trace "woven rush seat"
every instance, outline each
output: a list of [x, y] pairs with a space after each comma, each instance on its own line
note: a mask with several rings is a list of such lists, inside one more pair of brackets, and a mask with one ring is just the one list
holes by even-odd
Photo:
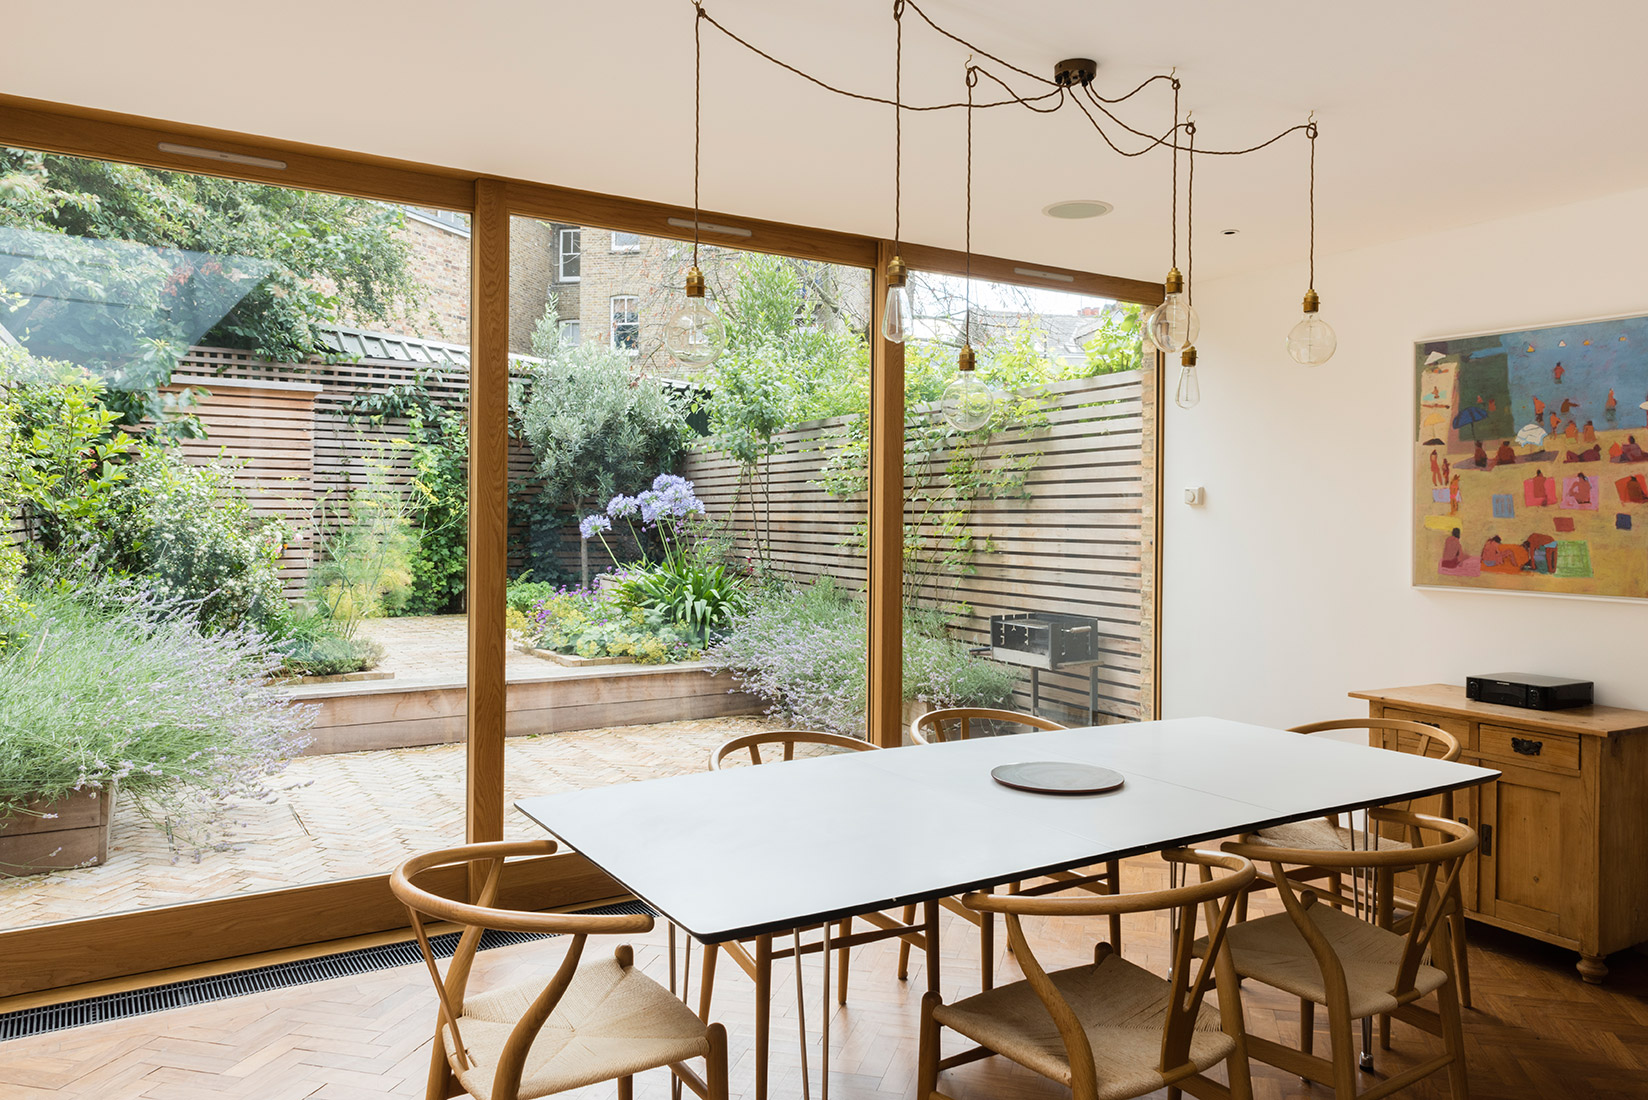
[[[1146, 1094], [1166, 1086], [1158, 1067], [1171, 989], [1167, 980], [1110, 953], [1097, 965], [1078, 966], [1048, 975], [1081, 1020], [1093, 1050], [1098, 1081], [1097, 1100], [1117, 1100]], [[933, 1009], [936, 1021], [1041, 1075], [1069, 1086], [1072, 1078], [1065, 1045], [1046, 1007], [1027, 983], [1019, 982]], [[1221, 1030], [1218, 1009], [1200, 1004], [1188, 1056], [1200, 1072], [1230, 1056], [1236, 1041]]]
[[[1396, 983], [1406, 938], [1323, 903], [1308, 908], [1307, 916], [1328, 941], [1342, 966], [1348, 991], [1349, 1017], [1355, 1019], [1393, 1011], [1400, 1002], [1391, 992]], [[1306, 940], [1288, 913], [1280, 913], [1232, 925], [1226, 938], [1236, 972], [1244, 978], [1252, 978], [1315, 1003], [1328, 1003], [1320, 968]], [[1428, 951], [1418, 968], [1413, 985], [1420, 994], [1429, 994], [1447, 983], [1446, 973], [1428, 964]], [[1206, 954], [1205, 936], [1193, 945], [1198, 957]]]
[[1407, 841], [1397, 838], [1368, 836], [1364, 838], [1360, 833], [1331, 819], [1318, 818], [1267, 827], [1245, 837], [1246, 842], [1261, 846], [1324, 850], [1375, 850], [1379, 851], [1402, 850], [1412, 847]]
[[[519, 1093], [523, 1099], [544, 1096], [710, 1054], [704, 1023], [675, 996], [636, 969], [608, 959], [580, 967], [558, 1005], [529, 1048]], [[490, 1100], [495, 1068], [509, 1034], [544, 987], [541, 979], [521, 982], [468, 997], [458, 1025], [473, 1066], [456, 1074], [464, 1089], [477, 1100]], [[451, 1028], [442, 1029], [449, 1056], [453, 1051]]]

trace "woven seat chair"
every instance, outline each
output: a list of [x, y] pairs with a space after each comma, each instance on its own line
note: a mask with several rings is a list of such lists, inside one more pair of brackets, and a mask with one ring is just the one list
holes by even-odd
[[[621, 944], [612, 959], [579, 965], [588, 935], [644, 933], [652, 927], [651, 915], [550, 914], [495, 908], [506, 857], [549, 855], [557, 849], [554, 841], [547, 840], [480, 843], [421, 854], [402, 863], [391, 875], [391, 890], [410, 911], [412, 926], [437, 991], [438, 1013], [426, 1100], [443, 1100], [466, 1092], [477, 1100], [527, 1100], [610, 1080], [617, 1081], [620, 1100], [631, 1097], [634, 1073], [666, 1066], [704, 1100], [727, 1100], [726, 1032], [720, 1024], [705, 1025], [681, 1000], [634, 968], [632, 947]], [[527, 980], [473, 994], [466, 989], [480, 937], [486, 929], [570, 936], [567, 954], [550, 980]], [[484, 883], [474, 904], [458, 902], [421, 888], [415, 880], [428, 871], [459, 866], [472, 871], [485, 867]], [[458, 924], [464, 928], [443, 979], [424, 926], [426, 918]], [[703, 1078], [684, 1063], [700, 1056], [707, 1061]]]
[[[1408, 846], [1400, 836], [1381, 836], [1371, 831], [1365, 838], [1336, 815], [1269, 827], [1240, 838], [1249, 844], [1307, 850], [1349, 850], [1359, 846], [1383, 850], [1399, 850]], [[1324, 721], [1293, 727], [1290, 732], [1305, 734], [1350, 730], [1386, 733], [1415, 740], [1412, 749], [1419, 754], [1449, 762], [1460, 758], [1462, 747], [1454, 736], [1436, 727], [1405, 720], [1360, 717]], [[1461, 1006], [1472, 1007], [1463, 896], [1449, 917]], [[1375, 921], [1398, 932], [1404, 930], [1411, 913], [1402, 913], [1396, 908], [1395, 872], [1379, 877], [1371, 904]], [[1288, 875], [1297, 882], [1327, 879], [1335, 896], [1343, 893], [1339, 872], [1313, 865], [1288, 870]], [[1452, 791], [1439, 794], [1437, 815], [1451, 820], [1454, 816]], [[1389, 1049], [1389, 1020], [1379, 1017], [1380, 1046]], [[1253, 890], [1274, 889], [1270, 879], [1262, 870]], [[1238, 904], [1237, 921], [1246, 920], [1247, 897]], [[1412, 810], [1409, 802], [1390, 803], [1387, 809]], [[1454, 883], [1455, 891], [1462, 891], [1462, 875]]]
[[[1457, 983], [1453, 969], [1450, 915], [1458, 908], [1457, 880], [1464, 857], [1477, 846], [1477, 834], [1467, 825], [1436, 817], [1380, 807], [1368, 812], [1376, 825], [1406, 833], [1404, 846], [1377, 851], [1298, 849], [1241, 841], [1226, 842], [1223, 850], [1265, 863], [1286, 911], [1232, 925], [1224, 943], [1236, 973], [1244, 979], [1270, 985], [1301, 998], [1301, 1043], [1298, 1050], [1250, 1036], [1250, 1055], [1296, 1075], [1334, 1087], [1337, 1100], [1355, 1100], [1358, 1061], [1351, 1037], [1352, 1022], [1376, 1015], [1393, 1016], [1443, 1039], [1444, 1053], [1385, 1080], [1362, 1095], [1381, 1098], [1445, 1067], [1453, 1100], [1468, 1100], [1468, 1091]], [[1403, 933], [1365, 921], [1346, 911], [1352, 900], [1296, 881], [1284, 868], [1307, 863], [1342, 874], [1368, 869], [1388, 874], [1405, 869], [1416, 870], [1419, 884], [1412, 915]], [[1328, 1010], [1332, 1060], [1313, 1054], [1314, 1009], [1319, 1003]], [[1415, 1002], [1435, 993], [1437, 1009], [1423, 1009]], [[1205, 956], [1208, 944], [1198, 941], [1197, 952]]]
[[[945, 708], [921, 714], [911, 723], [910, 734], [915, 745], [970, 739], [975, 723], [1025, 726], [1039, 730], [1059, 730], [1069, 728], [1035, 715], [991, 708]], [[1076, 889], [1098, 894], [1116, 894], [1120, 888], [1119, 860], [1109, 860], [1099, 869], [1083, 869], [1052, 872], [1033, 884], [1009, 883], [1008, 892], [1034, 896]], [[994, 921], [990, 912], [971, 909], [955, 898], [943, 898], [940, 905], [972, 923], [980, 929], [982, 988], [989, 989], [993, 986], [994, 940]], [[1120, 913], [1110, 914], [1108, 927], [1111, 946], [1117, 951], [1122, 950]], [[899, 977], [905, 978], [909, 944], [900, 946]], [[906, 909], [905, 920], [913, 918], [912, 910]]]
[[[1071, 1089], [1075, 1100], [1123, 1100], [1168, 1088], [1170, 1097], [1182, 1090], [1200, 1098], [1251, 1098], [1239, 985], [1228, 954], [1219, 947], [1229, 930], [1234, 899], [1255, 877], [1250, 861], [1224, 853], [1177, 850], [1162, 853], [1171, 863], [1198, 867], [1201, 881], [1161, 891], [1093, 897], [1049, 897], [972, 893], [963, 898], [966, 905], [1001, 915], [1026, 979], [946, 1005], [936, 992], [924, 996], [919, 1037], [917, 1100], [949, 1100], [936, 1088], [939, 1072], [996, 1053]], [[1102, 941], [1095, 946], [1094, 962], [1050, 973], [1042, 967], [1025, 938], [1020, 918], [1031, 916], [1055, 919], [1164, 910], [1177, 914], [1178, 934], [1172, 945], [1172, 977], [1164, 978], [1125, 960]], [[1205, 912], [1213, 963], [1194, 966], [1191, 953], [1199, 914]], [[941, 1028], [954, 1030], [979, 1045], [946, 1058], [940, 1052]], [[1227, 1066], [1228, 1087], [1205, 1074], [1222, 1061]], [[1205, 1004], [1205, 995], [1216, 983], [1219, 1007]]]
[[[755, 983], [756, 1100], [765, 1100], [768, 1074], [773, 963], [794, 957], [798, 951], [770, 934], [747, 941], [705, 945], [700, 985], [699, 1018], [708, 1021], [719, 955], [727, 954]], [[856, 916], [871, 926], [868, 930], [853, 932], [854, 916], [835, 922], [830, 948], [835, 952], [838, 1003], [847, 1003], [850, 948], [889, 938], [900, 937], [902, 955], [913, 945], [926, 953], [929, 988], [937, 988], [938, 967], [936, 934], [937, 905], [929, 902], [920, 924], [915, 921], [914, 907], [906, 908], [903, 922], [877, 911]], [[795, 760], [799, 746], [806, 755], [874, 751], [878, 746], [855, 738], [817, 731], [783, 730], [761, 732], [732, 738], [710, 751], [709, 770], [725, 770], [747, 754], [749, 767]], [[823, 938], [800, 943], [801, 956], [822, 952]], [[899, 978], [905, 977], [902, 963]], [[799, 931], [812, 932], [817, 926]]]

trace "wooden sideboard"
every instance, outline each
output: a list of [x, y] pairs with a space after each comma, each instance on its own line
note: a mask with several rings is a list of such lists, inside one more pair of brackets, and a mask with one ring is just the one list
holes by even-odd
[[[1648, 940], [1648, 712], [1595, 706], [1553, 711], [1539, 711], [1470, 701], [1460, 686], [1434, 684], [1349, 693], [1369, 703], [1370, 716], [1423, 722], [1451, 733], [1463, 745], [1462, 761], [1500, 770], [1500, 779], [1455, 795], [1454, 816], [1478, 829], [1482, 844], [1466, 869], [1464, 896], [1468, 917], [1579, 951], [1578, 971], [1587, 982], [1598, 983], [1607, 975], [1606, 955]], [[1390, 748], [1412, 748], [1376, 731], [1369, 738]]]

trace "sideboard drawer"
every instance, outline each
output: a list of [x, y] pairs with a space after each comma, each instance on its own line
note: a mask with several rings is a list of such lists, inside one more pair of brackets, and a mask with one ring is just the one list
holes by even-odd
[[1465, 751], [1473, 751], [1476, 746], [1471, 743], [1470, 732], [1471, 723], [1466, 720], [1413, 711], [1384, 707], [1381, 717], [1388, 719], [1414, 722], [1438, 728], [1451, 735], [1457, 740]]
[[1479, 727], [1479, 743], [1476, 751], [1483, 755], [1532, 764], [1540, 764], [1559, 769], [1577, 772], [1580, 766], [1580, 748], [1578, 735], [1565, 733], [1514, 728], [1483, 723]]

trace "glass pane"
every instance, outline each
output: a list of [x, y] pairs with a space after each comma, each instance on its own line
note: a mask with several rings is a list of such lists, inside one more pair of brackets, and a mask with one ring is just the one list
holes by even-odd
[[[1147, 579], [1151, 574], [1153, 463], [1146, 448], [1155, 363], [1142, 357], [1137, 306], [1078, 295], [974, 280], [970, 297], [965, 279], [915, 272], [910, 279], [910, 335], [905, 344], [906, 396], [905, 619], [905, 698], [910, 715], [948, 707], [988, 707], [1035, 713], [1063, 725], [1085, 725], [1150, 717]], [[964, 342], [974, 348], [976, 369], [962, 373], [957, 361]], [[972, 727], [974, 737], [995, 727]]]
[[470, 240], [466, 215], [9, 149], [0, 151], [0, 497], [6, 521], [0, 580], [0, 808], [0, 929], [386, 872], [409, 853], [462, 839], [466, 640], [464, 483]]
[[[690, 244], [635, 235], [633, 251], [607, 249], [608, 231], [584, 226], [585, 267], [579, 284], [556, 281], [545, 257], [558, 225], [516, 218], [512, 228], [511, 342], [516, 374], [511, 470], [510, 711], [506, 797], [701, 770], [712, 748], [738, 733], [797, 726], [863, 736], [865, 703], [863, 419], [868, 391], [869, 272], [720, 248], [700, 249], [711, 301], [726, 325], [727, 349], [709, 367], [684, 367], [665, 350], [665, 323], [683, 307]], [[511, 810], [511, 835], [542, 835]]]

